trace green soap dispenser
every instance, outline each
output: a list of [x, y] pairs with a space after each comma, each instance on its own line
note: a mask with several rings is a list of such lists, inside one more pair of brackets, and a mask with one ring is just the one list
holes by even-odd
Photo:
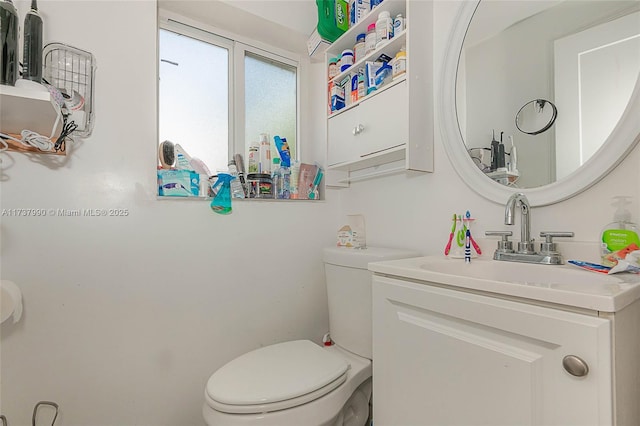
[[607, 266], [614, 266], [619, 259], [623, 259], [630, 251], [640, 250], [640, 239], [638, 235], [638, 226], [631, 221], [631, 214], [627, 208], [630, 203], [628, 196], [614, 196], [612, 205], [616, 208], [613, 221], [604, 227], [601, 237], [601, 251], [602, 263]]

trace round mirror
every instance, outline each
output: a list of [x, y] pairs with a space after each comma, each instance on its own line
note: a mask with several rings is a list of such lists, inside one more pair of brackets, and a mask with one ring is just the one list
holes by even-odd
[[523, 133], [530, 135], [536, 135], [544, 132], [551, 128], [557, 117], [557, 109], [555, 105], [549, 101], [542, 99], [536, 99], [525, 104], [518, 112], [515, 119], [516, 127]]
[[[438, 105], [445, 148], [454, 168], [469, 186], [488, 199], [503, 204], [514, 191], [524, 192], [532, 205], [547, 205], [569, 198], [594, 184], [618, 164], [640, 139], [640, 29], [640, 2], [636, 1], [497, 1], [477, 1], [462, 2], [445, 51]], [[500, 135], [500, 150], [492, 149], [493, 135]], [[523, 119], [526, 112], [537, 114], [541, 114], [532, 121]], [[503, 157], [494, 162], [491, 156], [498, 151]], [[516, 127], [515, 114], [523, 116]], [[483, 166], [504, 163], [504, 167]]]

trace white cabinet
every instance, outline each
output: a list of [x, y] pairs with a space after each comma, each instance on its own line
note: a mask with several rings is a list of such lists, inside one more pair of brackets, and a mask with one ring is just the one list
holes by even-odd
[[408, 110], [406, 81], [400, 81], [399, 83], [386, 88], [374, 97], [368, 98], [344, 114], [340, 114], [330, 120], [328, 124], [328, 165], [332, 166], [349, 161], [355, 158], [362, 159], [386, 151], [405, 147], [408, 141], [407, 110]]
[[376, 21], [380, 12], [389, 11], [392, 17], [400, 13], [407, 17], [407, 28], [384, 45], [362, 58], [357, 58], [353, 66], [337, 75], [333, 80], [334, 84], [344, 80], [349, 73], [356, 73], [369, 61], [374, 61], [382, 55], [393, 58], [403, 46], [407, 53], [407, 73], [338, 111], [329, 112], [327, 118], [327, 147], [328, 171], [340, 171], [346, 175], [345, 183], [365, 176], [376, 175], [378, 170], [385, 172], [401, 170], [410, 170], [429, 172], [433, 170], [433, 66], [432, 53], [433, 3], [429, 1], [411, 0], [385, 0], [329, 47], [326, 54], [326, 61], [341, 54], [344, 49], [353, 49], [357, 34], [366, 33], [368, 24]]
[[[639, 338], [634, 330], [640, 319], [640, 304], [636, 302], [613, 314], [600, 314], [595, 311], [557, 309], [553, 306], [537, 306], [524, 300], [511, 300], [424, 283], [373, 275], [373, 335], [374, 419], [376, 426], [394, 425], [557, 425], [639, 425], [640, 421], [638, 378]], [[576, 369], [586, 365], [589, 371], [579, 377], [569, 373], [565, 367], [567, 362]]]

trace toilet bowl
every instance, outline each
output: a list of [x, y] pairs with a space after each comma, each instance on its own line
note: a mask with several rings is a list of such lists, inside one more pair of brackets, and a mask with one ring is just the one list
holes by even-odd
[[370, 360], [351, 353], [337, 346], [322, 347], [308, 340], [298, 340], [268, 346], [248, 353], [228, 363], [211, 376], [206, 387], [203, 415], [207, 424], [231, 426], [243, 425], [296, 426], [306, 425], [321, 426], [339, 425], [363, 426], [369, 416], [369, 402], [371, 394], [371, 379], [372, 369]]
[[369, 418], [372, 384], [371, 275], [367, 268], [369, 262], [419, 256], [417, 253], [404, 250], [373, 248], [358, 250], [337, 247], [324, 249], [324, 256], [331, 336], [335, 344], [331, 346], [322, 346], [308, 340], [298, 340], [269, 345], [241, 355], [214, 372], [207, 382], [203, 407], [203, 416], [208, 426], [364, 426]]

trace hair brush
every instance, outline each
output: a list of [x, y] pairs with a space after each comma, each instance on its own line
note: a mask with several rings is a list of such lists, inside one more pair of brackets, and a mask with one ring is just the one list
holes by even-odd
[[171, 142], [167, 140], [161, 143], [160, 142], [158, 156], [159, 154], [159, 160], [163, 169], [170, 169], [175, 163], [175, 145]]

